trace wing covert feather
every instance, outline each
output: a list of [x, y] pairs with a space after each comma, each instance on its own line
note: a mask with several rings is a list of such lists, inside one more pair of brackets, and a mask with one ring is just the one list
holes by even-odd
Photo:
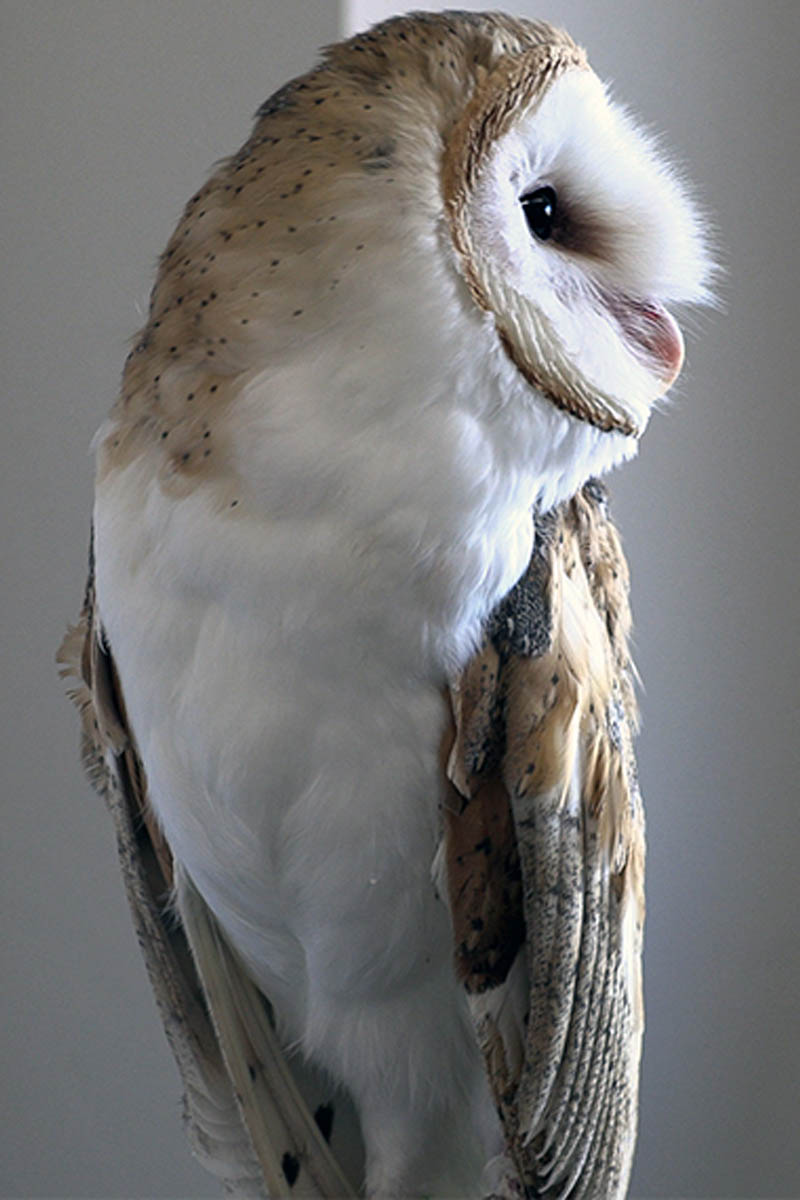
[[[627, 640], [630, 627], [627, 569], [601, 486], [593, 481], [558, 511], [537, 519], [537, 536], [529, 570], [494, 614], [483, 646], [451, 690], [454, 719], [444, 823], [444, 865], [454, 926], [457, 969], [467, 991], [514, 1168], [527, 1195], [552, 1197], [622, 1197], [626, 1191], [635, 1140], [639, 1061], [643, 1020], [640, 959], [643, 917], [644, 823], [633, 754], [637, 714]], [[504, 835], [476, 867], [464, 850], [472, 831], [491, 825]], [[518, 932], [513, 947], [519, 961], [509, 971], [507, 954], [496, 952], [490, 971], [480, 950], [500, 942], [510, 928]]]

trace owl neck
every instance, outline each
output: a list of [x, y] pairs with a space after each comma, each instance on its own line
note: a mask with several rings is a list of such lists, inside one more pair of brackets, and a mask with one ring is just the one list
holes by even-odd
[[370, 497], [371, 470], [362, 479], [356, 471], [355, 504], [363, 506], [360, 516], [384, 556], [398, 567], [394, 584], [398, 597], [407, 592], [403, 608], [418, 617], [425, 632], [424, 656], [447, 673], [459, 669], [478, 645], [486, 617], [526, 570], [533, 546], [534, 511], [545, 512], [571, 497], [589, 479], [635, 453], [636, 440], [601, 431], [556, 409], [550, 402], [534, 393], [515, 372], [502, 394], [480, 378], [473, 361], [470, 389], [457, 386], [423, 408], [408, 425], [398, 422], [378, 435], [375, 461], [380, 464], [378, 492]]

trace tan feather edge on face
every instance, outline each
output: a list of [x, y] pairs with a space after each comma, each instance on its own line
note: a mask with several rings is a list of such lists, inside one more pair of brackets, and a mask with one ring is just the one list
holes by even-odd
[[[502, 304], [493, 299], [481, 275], [471, 234], [468, 211], [472, 195], [486, 158], [494, 142], [508, 132], [516, 118], [539, 102], [556, 79], [571, 69], [590, 70], [585, 53], [562, 31], [553, 30], [553, 42], [535, 47], [518, 57], [503, 59], [478, 88], [450, 138], [443, 165], [443, 187], [445, 207], [453, 241], [460, 258], [464, 277], [473, 299], [482, 310], [494, 314], [496, 330], [503, 349], [526, 380], [562, 410], [604, 431], [639, 436], [641, 429], [606, 398], [606, 403], [585, 386], [579, 387], [573, 379], [568, 384], [548, 355], [539, 354], [535, 363], [525, 349], [525, 343], [532, 340], [536, 346], [558, 341], [555, 333], [541, 314], [536, 321], [530, 312], [515, 312], [507, 294], [502, 297]], [[533, 337], [521, 337], [518, 327], [522, 322], [533, 327]], [[513, 320], [496, 315], [505, 308]]]

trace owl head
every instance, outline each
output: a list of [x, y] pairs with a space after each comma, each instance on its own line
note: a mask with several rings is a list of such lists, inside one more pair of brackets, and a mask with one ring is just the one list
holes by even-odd
[[[491, 434], [494, 446], [525, 461], [539, 483], [534, 502], [552, 504], [587, 478], [633, 453], [653, 407], [680, 371], [684, 342], [667, 306], [705, 300], [712, 267], [702, 222], [677, 175], [614, 103], [570, 36], [550, 26], [497, 14], [449, 13], [398, 17], [325, 51], [320, 66], [275, 93], [260, 109], [253, 134], [190, 201], [162, 260], [147, 327], [126, 369], [127, 431], [114, 427], [115, 445], [183, 427], [188, 448], [178, 452], [172, 435], [171, 478], [204, 468], [193, 450], [209, 417], [234, 393], [256, 397], [274, 432], [291, 425], [286, 396], [306, 407], [305, 430], [320, 426], [317, 442], [349, 444], [382, 419], [388, 428], [433, 406], [454, 405]], [[132, 410], [149, 405], [150, 426]]]

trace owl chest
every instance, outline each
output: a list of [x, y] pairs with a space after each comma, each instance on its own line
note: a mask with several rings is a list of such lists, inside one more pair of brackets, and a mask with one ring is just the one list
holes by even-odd
[[[490, 529], [452, 520], [421, 553], [418, 529], [432, 526], [427, 508], [408, 503], [385, 523], [346, 522], [317, 513], [305, 521], [253, 525], [213, 516], [198, 496], [170, 513], [154, 487], [143, 510], [140, 481], [131, 478], [129, 495], [121, 478], [97, 506], [98, 597], [147, 774], [152, 802], [171, 847], [264, 987], [292, 1007], [292, 993], [304, 980], [324, 978], [332, 991], [381, 990], [448, 956], [448, 921], [430, 880], [441, 792], [439, 746], [445, 715], [442, 686], [474, 649], [487, 611], [523, 571], [530, 551], [531, 523], [526, 510], [501, 514]], [[342, 955], [342, 928], [351, 931]]]
[[[230, 630], [207, 636], [201, 650], [205, 668], [187, 673], [176, 704], [158, 696], [164, 724], [147, 749], [147, 764], [154, 806], [178, 857], [261, 984], [283, 1011], [297, 1014], [297, 990], [322, 989], [328, 996], [376, 1001], [448, 957], [447, 917], [431, 882], [441, 794], [438, 753], [445, 715], [442, 692], [431, 680], [405, 678], [399, 663], [345, 664], [342, 655], [317, 654], [313, 670], [305, 654], [278, 653], [274, 643], [237, 636]], [[340, 630], [339, 637], [357, 661], [363, 647]], [[216, 712], [209, 696], [225, 697]]]

